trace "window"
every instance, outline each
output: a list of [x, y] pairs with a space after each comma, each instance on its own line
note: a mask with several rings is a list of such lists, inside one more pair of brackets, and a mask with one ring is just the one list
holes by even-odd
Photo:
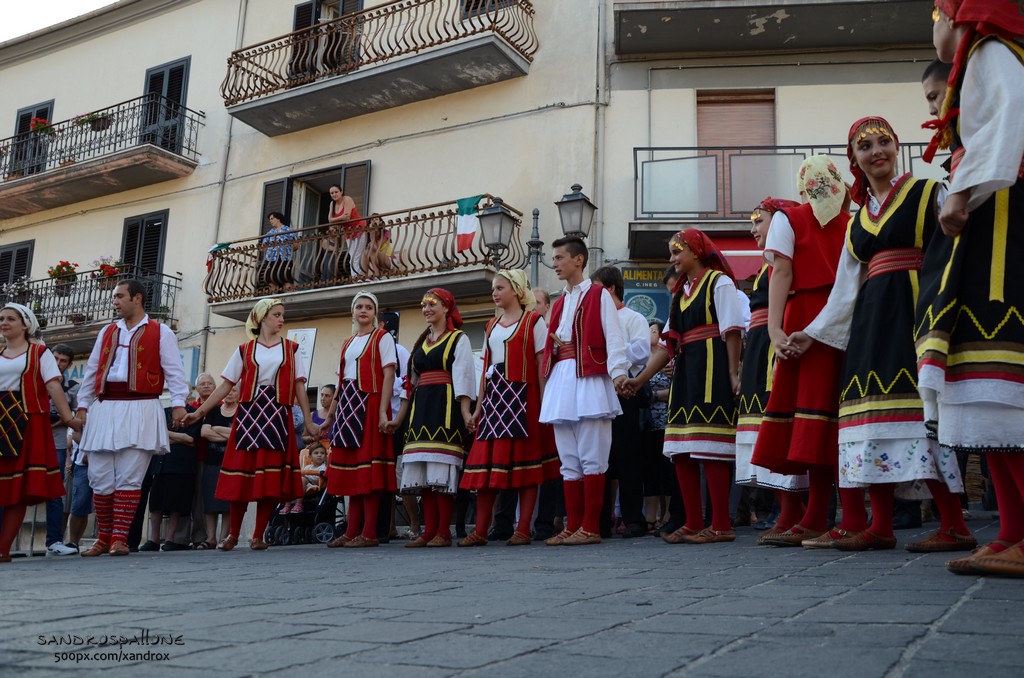
[[0, 247], [0, 285], [6, 285], [21, 277], [28, 277], [31, 269], [34, 241], [26, 241]]
[[261, 235], [270, 228], [265, 215], [272, 211], [278, 211], [286, 215], [295, 229], [327, 223], [331, 200], [329, 193], [330, 186], [337, 183], [347, 195], [352, 197], [360, 215], [366, 215], [369, 209], [368, 198], [370, 182], [370, 160], [336, 167], [316, 172], [264, 183], [262, 208], [259, 216]]
[[[326, 32], [307, 32], [293, 38], [290, 74], [293, 79], [307, 81], [320, 73], [335, 74], [355, 67], [358, 56], [358, 26], [354, 24], [343, 29]], [[294, 6], [292, 32], [299, 31], [363, 9], [363, 0], [312, 0]]]
[[44, 171], [46, 167], [47, 146], [51, 137], [31, 133], [31, 122], [33, 118], [41, 118], [52, 122], [52, 114], [55, 103], [51, 101], [20, 109], [16, 114], [15, 137], [12, 141], [3, 175], [29, 175]]
[[127, 218], [124, 224], [121, 259], [135, 275], [147, 288], [147, 309], [155, 309], [161, 305], [160, 293], [162, 289], [162, 277], [163, 259], [166, 240], [168, 210]]
[[145, 76], [144, 93], [147, 98], [143, 114], [141, 142], [155, 145], [175, 153], [181, 153], [182, 137], [184, 130], [184, 109], [186, 102], [190, 57], [149, 69]]

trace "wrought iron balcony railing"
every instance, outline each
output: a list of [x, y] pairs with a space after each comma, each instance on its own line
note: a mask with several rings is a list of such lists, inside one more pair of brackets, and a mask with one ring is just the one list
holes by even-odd
[[145, 285], [147, 299], [145, 307], [151, 318], [175, 327], [177, 320], [175, 313], [177, 295], [181, 288], [181, 278], [128, 265], [121, 265], [121, 274], [105, 277], [101, 270], [78, 271], [74, 279], [57, 279], [47, 278], [34, 280], [20, 279], [0, 288], [0, 298], [5, 302], [16, 302], [32, 308], [45, 332], [49, 333], [55, 330], [81, 328], [110, 322], [117, 317], [111, 302], [113, 289], [121, 280], [138, 279]]
[[116, 105], [79, 116], [73, 119], [47, 125], [0, 141], [0, 179], [10, 181], [146, 144], [151, 144], [194, 161], [198, 160], [197, 135], [205, 114], [189, 109], [160, 95], [146, 95]]
[[[636, 221], [657, 220], [746, 221], [752, 209], [766, 196], [797, 199], [796, 176], [800, 166], [807, 157], [818, 154], [829, 155], [848, 183], [852, 183], [845, 145], [806, 145], [802, 146], [742, 147], [634, 147], [634, 217]], [[911, 171], [916, 177], [942, 179], [947, 173], [940, 165], [945, 156], [937, 157], [931, 165], [921, 159], [926, 143], [905, 143], [900, 145], [898, 172]]]
[[[440, 274], [472, 268], [484, 268], [494, 263], [477, 232], [469, 249], [458, 250], [456, 234], [457, 206], [454, 200], [352, 220], [291, 231], [286, 235], [265, 236], [236, 241], [219, 246], [212, 251], [205, 288], [210, 303], [248, 299], [281, 290], [307, 290], [354, 284], [368, 284], [420, 274]], [[521, 239], [522, 213], [505, 203], [517, 217], [510, 246], [498, 254], [498, 264], [503, 268], [523, 268], [527, 258]]]
[[396, 58], [482, 34], [498, 35], [529, 62], [539, 45], [533, 27], [534, 8], [529, 0], [394, 0], [384, 4], [232, 52], [228, 60], [228, 70], [220, 91], [228, 107], [326, 78], [346, 73], [365, 66], [382, 64]]

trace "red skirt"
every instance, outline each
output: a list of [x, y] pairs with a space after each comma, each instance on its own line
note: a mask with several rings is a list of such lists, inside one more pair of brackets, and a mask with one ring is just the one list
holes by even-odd
[[254, 450], [236, 450], [235, 445], [237, 418], [232, 424], [232, 430], [227, 443], [215, 493], [215, 498], [227, 501], [257, 501], [262, 500], [289, 501], [303, 496], [303, 487], [294, 427], [289, 413], [287, 424], [287, 450], [258, 449]]
[[540, 391], [538, 384], [528, 384], [526, 395], [526, 438], [503, 438], [483, 440], [475, 440], [466, 460], [460, 488], [467, 490], [494, 489], [512, 489], [535, 486], [560, 476], [560, 463], [555, 444], [552, 425], [539, 423]]
[[29, 506], [41, 503], [64, 495], [64, 485], [58, 465], [58, 461], [48, 414], [29, 414], [21, 453], [15, 458], [0, 458], [0, 506], [22, 505]]
[[397, 487], [394, 450], [392, 436], [379, 432], [381, 394], [369, 393], [367, 397], [366, 417], [361, 448], [356, 449], [332, 447], [327, 472], [327, 492], [335, 496], [358, 496], [381, 492], [397, 492]]
[[[838, 415], [841, 371], [844, 353], [823, 343], [816, 342], [798, 359], [778, 360], [772, 388], [761, 423], [751, 463], [778, 473], [793, 474], [806, 472], [809, 466], [836, 466], [838, 462]], [[817, 315], [827, 301], [829, 288], [799, 291], [787, 301], [782, 328], [787, 334], [804, 329]]]

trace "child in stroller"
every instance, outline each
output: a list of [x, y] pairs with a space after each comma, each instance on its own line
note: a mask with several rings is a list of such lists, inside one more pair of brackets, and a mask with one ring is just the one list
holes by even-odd
[[323, 442], [316, 442], [299, 452], [305, 493], [302, 498], [282, 504], [266, 530], [263, 540], [270, 544], [284, 545], [319, 542], [324, 543], [332, 539], [338, 524], [344, 529], [345, 518], [343, 510], [335, 498], [326, 493], [326, 449]]

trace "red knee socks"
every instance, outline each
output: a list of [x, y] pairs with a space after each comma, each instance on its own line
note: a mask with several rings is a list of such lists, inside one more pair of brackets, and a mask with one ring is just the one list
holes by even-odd
[[229, 536], [238, 538], [244, 517], [247, 510], [248, 502], [242, 501], [230, 501], [229, 519], [230, 523]]
[[10, 555], [10, 550], [14, 540], [20, 530], [24, 520], [24, 516], [26, 512], [26, 506], [22, 504], [4, 506], [2, 521], [0, 521], [0, 554], [5, 556]]
[[895, 485], [891, 483], [871, 484], [868, 489], [872, 512], [872, 522], [869, 529], [871, 533], [883, 537], [894, 537], [893, 524], [894, 502], [894, 495]]
[[712, 529], [718, 531], [731, 531], [732, 527], [729, 510], [729, 497], [733, 479], [730, 464], [722, 461], [704, 461], [703, 465], [712, 506]]
[[480, 536], [486, 538], [492, 517], [494, 505], [496, 501], [497, 493], [495, 490], [485, 489], [477, 490], [476, 515], [476, 521], [474, 532]]
[[363, 528], [362, 535], [365, 539], [372, 540], [377, 539], [377, 522], [380, 505], [379, 497], [375, 494], [363, 495]]
[[689, 454], [681, 454], [673, 457], [673, 461], [686, 513], [686, 528], [691, 531], [696, 532], [704, 529], [703, 512], [701, 501], [700, 472], [699, 463], [691, 458]]
[[955, 540], [947, 534], [940, 534], [951, 532], [955, 534], [964, 536], [972, 534], [964, 521], [959, 496], [950, 492], [948, 487], [942, 480], [925, 480], [940, 515], [940, 531], [939, 538], [951, 542]]
[[600, 516], [604, 501], [605, 483], [606, 479], [604, 473], [585, 475], [583, 480], [584, 490], [584, 514], [582, 524], [582, 529], [587, 532], [596, 534], [600, 533]]
[[531, 535], [533, 514], [538, 492], [538, 486], [532, 486], [519, 489], [519, 521], [515, 530], [523, 535]]
[[254, 540], [263, 540], [264, 533], [275, 508], [276, 502], [273, 500], [259, 500], [257, 504], [256, 518], [252, 538]]
[[97, 541], [110, 545], [111, 539], [111, 535], [113, 527], [113, 504], [114, 494], [108, 494], [104, 495], [98, 494], [94, 494], [93, 499], [97, 531]]
[[115, 490], [113, 497], [113, 527], [111, 535], [112, 541], [126, 542], [141, 496], [141, 490]]
[[857, 533], [867, 529], [867, 518], [863, 488], [840, 488], [838, 493], [842, 511], [842, 519], [837, 527], [852, 533]]
[[446, 539], [451, 539], [451, 533], [450, 529], [454, 510], [454, 503], [455, 499], [454, 495], [435, 493], [437, 505], [437, 535]]
[[423, 527], [422, 538], [426, 541], [430, 541], [437, 535], [438, 529], [438, 510], [437, 495], [431, 490], [424, 490], [421, 495]]
[[987, 460], [996, 495], [1000, 521], [1000, 529], [996, 540], [1012, 543], [1020, 542], [1024, 537], [1024, 500], [1016, 482], [1014, 470], [1010, 458], [1017, 455], [998, 452], [987, 454]]
[[776, 522], [776, 528], [783, 531], [788, 530], [799, 521], [804, 513], [804, 507], [799, 492], [776, 490], [775, 495], [780, 505], [780, 512]]
[[571, 480], [565, 479], [563, 483], [564, 494], [566, 510], [566, 521], [565, 530], [570, 533], [574, 533], [580, 529], [582, 525], [584, 512], [584, 480], [580, 479], [576, 480]]
[[344, 536], [349, 539], [355, 538], [362, 531], [364, 517], [363, 515], [364, 505], [363, 496], [350, 496], [348, 501], [347, 528]]

